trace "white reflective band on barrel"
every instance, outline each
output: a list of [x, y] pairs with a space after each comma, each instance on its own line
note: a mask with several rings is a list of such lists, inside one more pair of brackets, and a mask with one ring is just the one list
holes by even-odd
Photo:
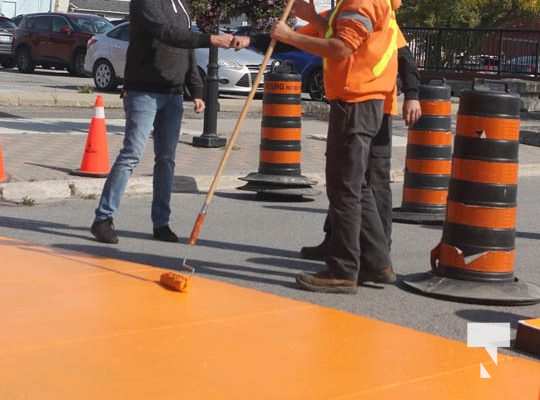
[[105, 119], [105, 112], [104, 107], [95, 107], [95, 118]]

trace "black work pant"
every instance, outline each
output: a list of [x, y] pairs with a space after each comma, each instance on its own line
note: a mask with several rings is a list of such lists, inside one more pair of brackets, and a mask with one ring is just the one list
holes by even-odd
[[327, 145], [326, 180], [329, 209], [328, 216], [331, 232], [328, 242], [326, 261], [328, 268], [338, 277], [356, 280], [361, 264], [363, 269], [377, 270], [391, 266], [387, 237], [375, 201], [374, 192], [368, 175], [372, 162], [371, 154], [372, 142], [382, 126], [383, 120], [383, 101], [373, 100], [359, 103], [332, 102], [331, 106]]
[[[382, 125], [376, 136], [373, 138], [371, 147], [367, 180], [372, 189], [375, 201], [387, 240], [389, 249], [391, 248], [392, 222], [392, 193], [390, 184], [391, 180], [391, 163], [392, 141], [392, 116], [388, 114], [384, 114]], [[324, 232], [326, 233], [325, 242], [329, 241], [330, 225], [328, 215], [324, 224]]]

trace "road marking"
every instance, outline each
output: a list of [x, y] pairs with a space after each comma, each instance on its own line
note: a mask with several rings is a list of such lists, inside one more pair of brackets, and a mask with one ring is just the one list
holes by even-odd
[[[76, 118], [78, 119], [40, 118], [30, 119], [20, 118], [0, 118], [0, 135], [29, 134], [46, 134], [69, 135], [87, 135], [90, 119]], [[108, 134], [113, 135], [124, 135], [125, 119], [107, 119], [106, 121]], [[201, 132], [193, 129], [182, 129], [182, 133], [187, 134], [200, 135]]]

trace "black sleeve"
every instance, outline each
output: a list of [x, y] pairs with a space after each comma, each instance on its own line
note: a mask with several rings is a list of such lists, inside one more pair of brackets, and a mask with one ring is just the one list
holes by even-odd
[[190, 68], [187, 74], [186, 79], [186, 83], [189, 89], [193, 99], [204, 99], [204, 83], [200, 74], [198, 66], [196, 59], [195, 53], [192, 49], [190, 52]]
[[[271, 41], [270, 35], [265, 33], [258, 33], [249, 35], [250, 39], [250, 46], [254, 48], [261, 53], [265, 53]], [[285, 43], [277, 42], [273, 52], [278, 53], [294, 51], [301, 51], [297, 48], [286, 44]]]
[[198, 48], [210, 46], [210, 35], [205, 33], [193, 32], [190, 30], [187, 24], [173, 24], [169, 23], [162, 11], [160, 2], [155, 0], [132, 0], [130, 6], [130, 19], [137, 25], [143, 28], [145, 33], [149, 34], [154, 38], [170, 46], [182, 48]]
[[408, 46], [405, 46], [398, 49], [398, 66], [399, 74], [402, 84], [402, 90], [404, 93], [406, 101], [407, 100], [419, 99], [419, 87], [420, 83], [419, 74], [412, 54]]

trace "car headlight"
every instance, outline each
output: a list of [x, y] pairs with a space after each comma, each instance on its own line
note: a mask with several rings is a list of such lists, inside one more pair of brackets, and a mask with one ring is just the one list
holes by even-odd
[[239, 70], [243, 69], [243, 66], [237, 62], [232, 60], [220, 60], [219, 59], [218, 64], [220, 67], [224, 67], [232, 69]]

